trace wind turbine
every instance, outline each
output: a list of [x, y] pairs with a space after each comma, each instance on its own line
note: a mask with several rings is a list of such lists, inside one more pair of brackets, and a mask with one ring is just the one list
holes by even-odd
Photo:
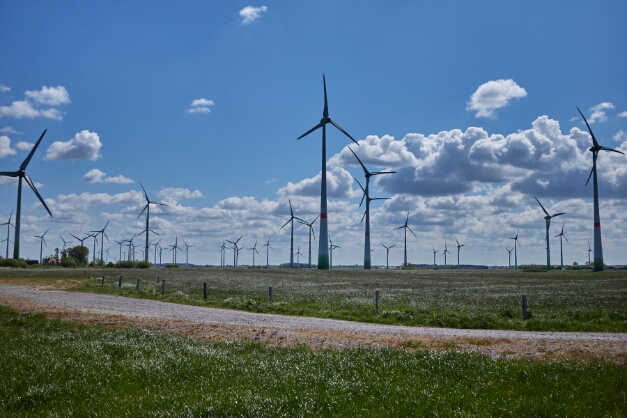
[[150, 245], [154, 245], [154, 265], [156, 266], [157, 249], [158, 245], [160, 247], [159, 243], [160, 243], [161, 240], [160, 240], [155, 243]]
[[[270, 239], [268, 239], [267, 243], [261, 247], [266, 247], [267, 249], [267, 267], [269, 267], [269, 249], [272, 249], [274, 251], [270, 244]], [[313, 225], [313, 222], [312, 223]], [[311, 245], [310, 246], [311, 248]], [[310, 259], [311, 261], [311, 258]], [[311, 268], [311, 265], [310, 266]]]
[[42, 253], [44, 243], [47, 247], [47, 243], [45, 242], [45, 238], [44, 238], [49, 229], [48, 229], [40, 236], [33, 235], [33, 237], [41, 238], [40, 239], [40, 262], [39, 260], [40, 265], [43, 265], [43, 262]]
[[183, 239], [184, 244], [186, 248], [185, 250], [186, 256], [186, 268], [190, 267], [189, 266], [188, 260], [188, 256], [189, 248], [194, 247], [193, 245], [188, 245]]
[[103, 251], [107, 254], [107, 263], [109, 258], [109, 253], [110, 247], [107, 249]]
[[589, 246], [588, 253], [589, 260], [588, 265], [589, 268], [591, 264], [590, 256], [590, 253], [594, 251], [592, 249], [591, 251], [590, 244], [588, 241]]
[[322, 158], [321, 181], [320, 225], [319, 242], [318, 269], [329, 269], [329, 253], [326, 244], [328, 239], [327, 208], [326, 169], [326, 124], [330, 123], [359, 146], [359, 144], [343, 129], [334, 121], [330, 118], [328, 110], [328, 105], [326, 87], [326, 80], [323, 73], [324, 97], [324, 102], [323, 115], [319, 123], [311, 129], [296, 139], [300, 139], [322, 127]]
[[397, 172], [371, 172], [367, 170], [365, 166], [349, 145], [348, 148], [355, 157], [361, 166], [364, 172], [366, 180], [366, 184], [365, 189], [357, 179], [356, 180], [363, 192], [363, 195], [360, 204], [360, 208], [363, 203], [365, 198], [366, 202], [365, 212], [364, 215], [366, 220], [365, 229], [364, 265], [364, 269], [371, 269], [370, 232], [370, 202], [373, 200], [385, 200], [389, 198], [370, 198], [369, 191], [369, 181], [372, 176], [383, 174], [392, 174]]
[[313, 232], [313, 237], [315, 241], [315, 233], [313, 229], [313, 225], [319, 217], [319, 215], [310, 223], [308, 223], [302, 220], [299, 220], [300, 223], [305, 225], [308, 226], [309, 230], [309, 267], [311, 270], [311, 240], [312, 234]]
[[97, 238], [97, 234], [92, 234], [89, 236], [94, 238], [94, 243], [92, 259], [94, 266], [96, 265], [96, 250]]
[[115, 242], [119, 244], [120, 248], [119, 259], [121, 262], [122, 258], [122, 244], [127, 241], [124, 240], [120, 241], [114, 240]]
[[399, 227], [395, 228], [394, 229], [394, 230], [403, 228], [405, 229], [404, 242], [404, 266], [407, 267], [407, 254], [406, 239], [407, 235], [406, 233], [408, 229], [416, 238], [416, 236], [413, 232], [408, 225], [408, 218], [409, 212], [408, 210], [405, 224]]
[[8, 259], [8, 254], [9, 246], [10, 238], [9, 240], [10, 234], [10, 227], [14, 225], [11, 222], [12, 214], [12, 210], [9, 218], [8, 221], [2, 224], [0, 224], [0, 226], [7, 225], [7, 237], [6, 242], [7, 240], [6, 254], [5, 258]]
[[248, 250], [252, 250], [253, 260], [253, 267], [255, 267], [255, 251], [259, 256], [259, 254], [256, 248], [257, 243], [257, 239], [253, 247], [248, 249]]
[[508, 251], [509, 261], [508, 269], [511, 269], [511, 252], [515, 249], [511, 249], [511, 250], [507, 248], [506, 249], [505, 247], [506, 251]]
[[433, 252], [434, 260], [434, 266], [438, 265], [436, 263], [436, 253], [440, 251], [438, 250], [434, 250], [436, 249], [432, 248]]
[[157, 243], [159, 250], [159, 261], [160, 259], [159, 263], [161, 266], [162, 262], [162, 249], [163, 249], [159, 243]]
[[[104, 238], [106, 238], [108, 242], [110, 242], [107, 235], [106, 236], [105, 230], [108, 225], [108, 223], [111, 221], [108, 221], [102, 230], [92, 231], [88, 231], [90, 232], [101, 233], [101, 238], [100, 243], [101, 241], [101, 246], [100, 259], [103, 260], [103, 252], [104, 242]], [[95, 253], [94, 256], [95, 258]]]
[[549, 234], [550, 222], [553, 217], [557, 217], [566, 213], [557, 213], [553, 215], [549, 215], [549, 214], [536, 197], [536, 200], [540, 205], [542, 209], [546, 215], [544, 218], [546, 222], [546, 238], [545, 238], [547, 246], [546, 245], [547, 255], [547, 271], [550, 270], [550, 251]]
[[465, 246], [465, 244], [460, 244], [456, 238], [455, 239], [457, 244], [458, 266], [459, 269], [460, 265], [460, 251], [461, 247]]
[[183, 251], [178, 245], [178, 237], [175, 237], [175, 243], [174, 245], [170, 245], [171, 248], [170, 251], [173, 251], [173, 264], [177, 264], [176, 259], [176, 250]]
[[383, 245], [385, 244], [380, 244], [386, 248], [386, 269], [389, 269], [389, 250], [395, 246], [396, 245], [388, 246], [390, 247]]
[[37, 190], [33, 182], [26, 173], [26, 169], [32, 157], [43, 138], [47, 130], [46, 128], [43, 132], [37, 142], [21, 165], [18, 171], [10, 172], [0, 172], [0, 176], [18, 177], [18, 186], [17, 205], [15, 229], [14, 248], [13, 259], [20, 259], [20, 235], [21, 213], [22, 180], [23, 178], [33, 191], [49, 214], [52, 217], [51, 213], [45, 202]]
[[447, 265], [447, 261], [446, 254], [449, 253], [450, 255], [450, 251], [448, 251], [446, 241], [445, 244], [445, 250], [443, 252], [445, 264], [445, 268]]
[[66, 250], [67, 242], [65, 240], [62, 236], [60, 236], [63, 242], [63, 246], [62, 251], [65, 251]]
[[297, 254], [296, 252], [297, 258], [297, 264], [299, 269], [301, 268], [300, 265], [300, 255], [302, 255], [302, 253], [300, 253], [300, 245], [298, 248]]
[[330, 245], [329, 245], [330, 263], [330, 268], [332, 268], [332, 257], [333, 249], [337, 248], [341, 248], [340, 246], [336, 245], [333, 244], [330, 236], [328, 237], [329, 241]]
[[562, 238], [566, 240], [568, 243], [568, 241], [564, 234], [564, 222], [562, 226], [561, 232], [557, 235], [554, 237], [560, 237], [560, 247], [561, 265], [562, 270], [563, 268], [563, 253]]
[[280, 228], [280, 230], [284, 228], [287, 224], [291, 223], [291, 231], [290, 252], [290, 268], [294, 268], [293, 261], [293, 255], [294, 257], [293, 248], [293, 237], [294, 225], [293, 223], [294, 219], [304, 222], [303, 220], [299, 218], [294, 216], [291, 203], [291, 200], [288, 199], [290, 207], [290, 211], [291, 215], [290, 219]]
[[142, 183], [140, 182], [146, 200], [146, 204], [144, 208], [140, 213], [137, 218], [139, 218], [144, 211], [146, 211], [146, 226], [145, 233], [146, 231], [145, 247], [146, 251], [145, 252], [145, 261], [148, 262], [149, 237], [149, 224], [150, 204], [155, 204], [164, 206], [168, 206], [162, 203], [151, 201], [148, 197], [144, 187]]
[[226, 249], [225, 245], [226, 241], [224, 240], [223, 239], [223, 243], [221, 246], [217, 246], [219, 249], [220, 247], [221, 260], [221, 267], [224, 267], [225, 265], [225, 253]]
[[518, 229], [516, 236], [512, 238], [508, 238], [514, 240], [514, 244], [515, 262], [515, 269], [518, 270], [517, 259], [517, 246], [520, 247], [522, 247], [521, 246], [518, 239], [519, 231]]
[[227, 240], [225, 241], [233, 244], [234, 258], [234, 269], [237, 265], [237, 261], [236, 256], [238, 254], [239, 250], [237, 244], [241, 239], [243, 236], [242, 234], [235, 242]]
[[70, 235], [79, 241], [81, 245], [81, 247], [84, 247], [83, 242], [87, 239], [91, 237], [92, 237], [92, 235], [88, 235], [85, 237], [81, 239], [70, 233], [69, 235]]
[[593, 142], [593, 146], [589, 150], [593, 156], [593, 166], [587, 181], [586, 186], [590, 180], [590, 177], [593, 176], [593, 187], [594, 209], [594, 252], [595, 256], [594, 261], [594, 271], [603, 271], [604, 269], [601, 233], [599, 207], [597, 175], [596, 163], [598, 154], [601, 150], [614, 152], [625, 155], [620, 151], [599, 145], [588, 123], [582, 112], [577, 108], [585, 122]]

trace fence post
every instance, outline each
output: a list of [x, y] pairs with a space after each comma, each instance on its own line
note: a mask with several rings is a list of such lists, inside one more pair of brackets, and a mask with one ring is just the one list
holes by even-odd
[[269, 302], [272, 303], [273, 303], [273, 289], [270, 285], [269, 290]]
[[122, 286], [122, 276], [120, 276], [119, 279], [119, 288], [123, 287]]
[[205, 281], [203, 284], [203, 295], [205, 300], [207, 300], [208, 295], [207, 292], [207, 284]]
[[137, 279], [136, 288], [137, 291], [139, 291], [140, 279]]
[[157, 279], [157, 283], [161, 282], [160, 281], [160, 277], [158, 275]]
[[375, 303], [376, 313], [378, 316], [379, 310], [379, 291], [378, 289], [375, 293]]
[[165, 278], [162, 282], [161, 280], [162, 285], [161, 294], [164, 295], [165, 289]]
[[103, 288], [104, 286], [105, 276], [103, 276], [102, 279], [101, 287]]
[[527, 300], [526, 295], [523, 295], [522, 298], [522, 304], [523, 316], [523, 320], [526, 321], [528, 320], [527, 304]]

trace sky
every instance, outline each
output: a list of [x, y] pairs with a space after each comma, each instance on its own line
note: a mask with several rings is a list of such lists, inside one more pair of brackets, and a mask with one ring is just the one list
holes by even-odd
[[[22, 257], [39, 258], [39, 236], [47, 229], [45, 255], [72, 238], [107, 226], [109, 259], [119, 255], [117, 240], [128, 239], [145, 228], [142, 183], [150, 199], [168, 206], [151, 206], [151, 242], [161, 239], [163, 262], [173, 259], [168, 246], [184, 240], [189, 246], [189, 263], [219, 265], [221, 242], [242, 237], [239, 264], [252, 264], [252, 247], [257, 242], [256, 264], [266, 256], [263, 244], [271, 240], [270, 263], [289, 262], [289, 226], [279, 229], [289, 218], [290, 200], [296, 216], [311, 222], [320, 212], [321, 132], [296, 139], [319, 122], [323, 108], [322, 74], [326, 76], [330, 116], [359, 143], [359, 147], [333, 127], [327, 129], [327, 161], [329, 200], [329, 233], [339, 248], [333, 252], [333, 264], [363, 264], [364, 228], [358, 181], [365, 178], [348, 145], [371, 171], [397, 171], [371, 182], [371, 197], [389, 197], [371, 204], [372, 265], [386, 264], [384, 244], [390, 247], [390, 265], [402, 264], [403, 224], [409, 212], [408, 260], [412, 263], [432, 263], [434, 248], [440, 265], [445, 244], [450, 251], [448, 263], [457, 263], [456, 238], [461, 244], [461, 264], [507, 265], [513, 237], [520, 230], [519, 263], [546, 263], [544, 215], [535, 197], [552, 213], [567, 212], [551, 223], [552, 263], [559, 263], [559, 233], [564, 222], [564, 264], [584, 263], [593, 240], [592, 185], [584, 186], [591, 168], [590, 137], [576, 107], [586, 115], [599, 144], [627, 152], [627, 26], [627, 3], [620, 1], [495, 2], [337, 1], [274, 2], [24, 1], [3, 4], [0, 20], [0, 171], [16, 171], [43, 131], [48, 129], [27, 170], [52, 212], [51, 218], [29, 188], [23, 188]], [[616, 153], [601, 153], [598, 160], [604, 257], [607, 264], [626, 264], [627, 157]], [[17, 181], [0, 176], [0, 223], [5, 223], [16, 205]], [[307, 258], [308, 228], [295, 225], [295, 244]], [[313, 241], [313, 260], [317, 259], [318, 242]]]

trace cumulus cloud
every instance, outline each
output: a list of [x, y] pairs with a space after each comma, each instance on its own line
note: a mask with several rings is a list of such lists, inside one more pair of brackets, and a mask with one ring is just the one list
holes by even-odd
[[26, 100], [15, 101], [9, 106], [0, 106], [0, 117], [28, 118], [43, 117], [56, 120], [62, 120], [63, 117], [61, 111], [53, 107], [46, 109], [37, 108], [41, 105], [52, 106], [58, 106], [63, 104], [67, 104], [71, 102], [67, 91], [64, 86], [50, 87], [43, 86], [41, 90], [29, 91], [25, 91]]
[[189, 113], [210, 113], [211, 111], [212, 110], [208, 107], [214, 105], [214, 101], [203, 98], [199, 98], [201, 99], [196, 99], [192, 101], [190, 109], [185, 110]]
[[618, 117], [627, 117], [627, 111], [624, 111], [620, 113], [619, 112]]
[[609, 102], [604, 102], [591, 107], [590, 110], [593, 113], [587, 119], [590, 124], [597, 122], [603, 122], [608, 119], [605, 111], [609, 109], [613, 109], [614, 105]]
[[481, 117], [496, 118], [494, 111], [505, 106], [514, 98], [521, 98], [527, 96], [526, 90], [518, 85], [513, 79], [501, 79], [487, 82], [481, 85], [473, 94], [467, 105], [466, 110], [471, 111], [476, 111], [475, 117]]
[[12, 147], [11, 149], [11, 141], [9, 137], [5, 136], [0, 136], [0, 158], [4, 158], [17, 153]]
[[262, 13], [266, 12], [269, 9], [265, 6], [257, 7], [247, 6], [239, 11], [239, 14], [242, 19], [241, 25], [246, 25], [251, 23], [260, 17]]
[[5, 127], [0, 129], [1, 134], [2, 133], [6, 133], [19, 134], [21, 133], [16, 131], [16, 130], [9, 126], [5, 126]]
[[66, 142], [56, 141], [49, 147], [44, 158], [46, 160], [68, 160], [72, 161], [79, 160], [95, 160], [102, 157], [99, 151], [102, 145], [99, 138], [98, 134], [87, 130], [83, 130], [75, 135], [73, 138]]
[[5, 84], [0, 84], [0, 93], [4, 93], [10, 91], [11, 89], [10, 87], [3, 85]]
[[[355, 196], [359, 194], [351, 188], [354, 181], [352, 175], [343, 168], [335, 167], [327, 171], [327, 193], [329, 197], [338, 198], [345, 198]], [[278, 190], [278, 194], [284, 196], [320, 196], [321, 186], [321, 173], [317, 173], [319, 174], [312, 178], [307, 178], [297, 183], [288, 182], [288, 184]]]
[[29, 151], [33, 148], [35, 144], [23, 141], [20, 141], [16, 143], [15, 147], [20, 150], [25, 151]]
[[627, 141], [627, 133], [621, 130], [619, 130], [613, 137], [614, 140], [620, 142], [622, 142]]
[[93, 169], [86, 173], [83, 178], [83, 181], [87, 183], [102, 183], [125, 184], [129, 184], [134, 182], [133, 180], [122, 175], [112, 177], [108, 177], [105, 172], [98, 169]]
[[157, 197], [161, 199], [164, 198], [169, 198], [175, 200], [185, 199], [198, 198], [203, 197], [203, 194], [198, 190], [194, 190], [193, 192], [186, 188], [178, 188], [170, 187], [168, 188], [163, 188], [157, 193]]

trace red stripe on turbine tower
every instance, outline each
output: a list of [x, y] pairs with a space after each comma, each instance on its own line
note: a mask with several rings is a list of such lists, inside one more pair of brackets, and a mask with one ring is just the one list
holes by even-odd
[[321, 213], [320, 216], [321, 219], [327, 219], [327, 213]]
[[594, 225], [595, 228], [600, 228], [600, 222], [595, 222]]
[[370, 236], [370, 234], [371, 233], [367, 232], [366, 231], [365, 236]]

